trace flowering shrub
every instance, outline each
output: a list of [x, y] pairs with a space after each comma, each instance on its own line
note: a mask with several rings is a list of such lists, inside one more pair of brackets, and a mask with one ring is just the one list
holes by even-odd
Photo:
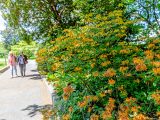
[[41, 73], [46, 74], [49, 81], [53, 83], [59, 97], [56, 109], [59, 116], [64, 120], [82, 120], [86, 119], [95, 120], [111, 120], [115, 119], [122, 120], [127, 120], [131, 119], [136, 120], [145, 120], [151, 118], [159, 119], [160, 115], [160, 64], [160, 38], [150, 38], [142, 44], [139, 42], [134, 43], [125, 41], [128, 26], [132, 25], [136, 21], [130, 21], [123, 18], [123, 12], [119, 10], [114, 11], [105, 16], [89, 14], [85, 19], [88, 25], [75, 29], [68, 29], [64, 30], [64, 34], [52, 41], [50, 46], [47, 46], [39, 50], [37, 60]]

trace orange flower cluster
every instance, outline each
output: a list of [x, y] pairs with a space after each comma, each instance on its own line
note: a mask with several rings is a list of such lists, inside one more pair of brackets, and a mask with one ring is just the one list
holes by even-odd
[[129, 50], [125, 49], [119, 51], [121, 52], [119, 53], [124, 54], [129, 54], [131, 52]]
[[62, 119], [65, 120], [70, 120], [70, 115], [68, 114], [64, 114], [66, 115], [63, 115]]
[[119, 71], [123, 73], [129, 68], [127, 67], [123, 67], [123, 66], [119, 68]]
[[92, 114], [90, 118], [90, 120], [99, 120], [99, 115], [93, 114]]
[[156, 54], [155, 56], [159, 59], [160, 59], [160, 54]]
[[128, 114], [129, 112], [129, 107], [128, 106], [120, 105], [120, 108], [118, 112], [118, 120], [129, 120]]
[[149, 50], [150, 49], [155, 47], [155, 44], [152, 43], [148, 45]]
[[110, 61], [106, 61], [106, 62], [101, 63], [101, 67], [102, 65], [103, 67], [108, 65], [112, 63]]
[[147, 59], [152, 60], [154, 57], [154, 53], [150, 50], [148, 50], [144, 52], [146, 56]]
[[140, 64], [144, 64], [144, 60], [143, 60], [139, 58], [135, 57], [134, 59], [133, 57], [133, 63], [136, 65]]
[[109, 98], [108, 103], [108, 104], [105, 108], [105, 110], [102, 114], [102, 119], [105, 120], [112, 118], [112, 112], [115, 106], [115, 100], [113, 98]]
[[151, 95], [152, 97], [159, 106], [160, 104], [160, 91], [157, 91]]
[[153, 71], [155, 75], [160, 75], [160, 67], [158, 68], [153, 68]]
[[111, 79], [109, 80], [108, 81], [109, 86], [110, 85], [114, 85], [115, 84], [115, 80]]
[[80, 71], [83, 70], [79, 67], [75, 67], [74, 71]]
[[93, 73], [94, 78], [95, 77], [99, 76], [99, 72], [97, 71]]
[[136, 71], [146, 71], [147, 70], [147, 66], [145, 65], [143, 60], [139, 58], [133, 58], [133, 62], [136, 66], [135, 69], [136, 67]]
[[73, 110], [72, 106], [71, 108], [70, 106], [68, 109], [69, 112], [72, 112]]
[[114, 69], [113, 68], [109, 68], [103, 75], [105, 77], [112, 77], [116, 75], [116, 73]]
[[128, 65], [129, 64], [129, 60], [124, 60], [126, 61], [122, 61], [122, 65]]
[[139, 106], [135, 106], [136, 99], [131, 97], [129, 98], [125, 98], [127, 99], [123, 102], [125, 103], [120, 105], [120, 110], [118, 112], [118, 116], [119, 120], [131, 120], [129, 119], [129, 115], [130, 111], [132, 113], [137, 113], [139, 108], [141, 108]]
[[135, 69], [136, 67], [136, 71], [146, 71], [147, 69], [146, 65], [144, 64], [140, 64], [136, 65]]
[[100, 55], [100, 57], [101, 59], [106, 58], [107, 58], [107, 55], [105, 54], [104, 54]]
[[95, 102], [99, 100], [100, 99], [96, 96], [90, 95], [86, 96], [85, 96], [83, 101], [82, 102], [78, 102], [78, 106], [81, 108], [86, 107], [88, 103], [92, 101]]
[[63, 88], [63, 93], [64, 91], [63, 98], [64, 100], [68, 100], [68, 99], [70, 95], [74, 90], [69, 84], [67, 87]]
[[159, 61], [155, 61], [151, 63], [153, 64], [152, 65], [156, 67], [160, 67], [160, 62]]
[[136, 115], [133, 119], [134, 120], [147, 120], [148, 119], [145, 115], [141, 114]]

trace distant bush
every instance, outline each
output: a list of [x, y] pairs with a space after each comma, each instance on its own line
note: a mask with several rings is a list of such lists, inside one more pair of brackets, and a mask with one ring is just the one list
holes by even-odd
[[13, 46], [11, 46], [11, 50], [17, 55], [18, 55], [23, 51], [24, 54], [28, 56], [28, 58], [35, 58], [36, 50], [37, 52], [38, 47], [36, 43], [37, 42], [32, 42], [29, 44], [24, 41], [20, 41], [20, 42]]

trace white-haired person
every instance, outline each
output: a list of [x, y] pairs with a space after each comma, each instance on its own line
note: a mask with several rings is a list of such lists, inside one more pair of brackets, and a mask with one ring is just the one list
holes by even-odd
[[14, 71], [15, 71], [15, 75], [18, 76], [17, 73], [17, 59], [15, 55], [11, 52], [10, 51], [8, 58], [8, 64], [10, 65], [11, 73], [11, 75], [12, 79], [14, 75]]

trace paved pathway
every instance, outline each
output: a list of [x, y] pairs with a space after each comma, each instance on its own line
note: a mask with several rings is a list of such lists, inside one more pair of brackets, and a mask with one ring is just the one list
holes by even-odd
[[[0, 75], [0, 120], [42, 120], [42, 116], [39, 111], [41, 109], [45, 106], [47, 106], [51, 105], [51, 100], [48, 89], [47, 88], [44, 82], [40, 77], [36, 69], [36, 63], [33, 61], [29, 61], [28, 65], [27, 63], [27, 68], [26, 77], [17, 77], [11, 78], [10, 71], [11, 70], [8, 70]], [[19, 71], [18, 69], [18, 75], [20, 75]], [[18, 66], [16, 67], [19, 69]]]

